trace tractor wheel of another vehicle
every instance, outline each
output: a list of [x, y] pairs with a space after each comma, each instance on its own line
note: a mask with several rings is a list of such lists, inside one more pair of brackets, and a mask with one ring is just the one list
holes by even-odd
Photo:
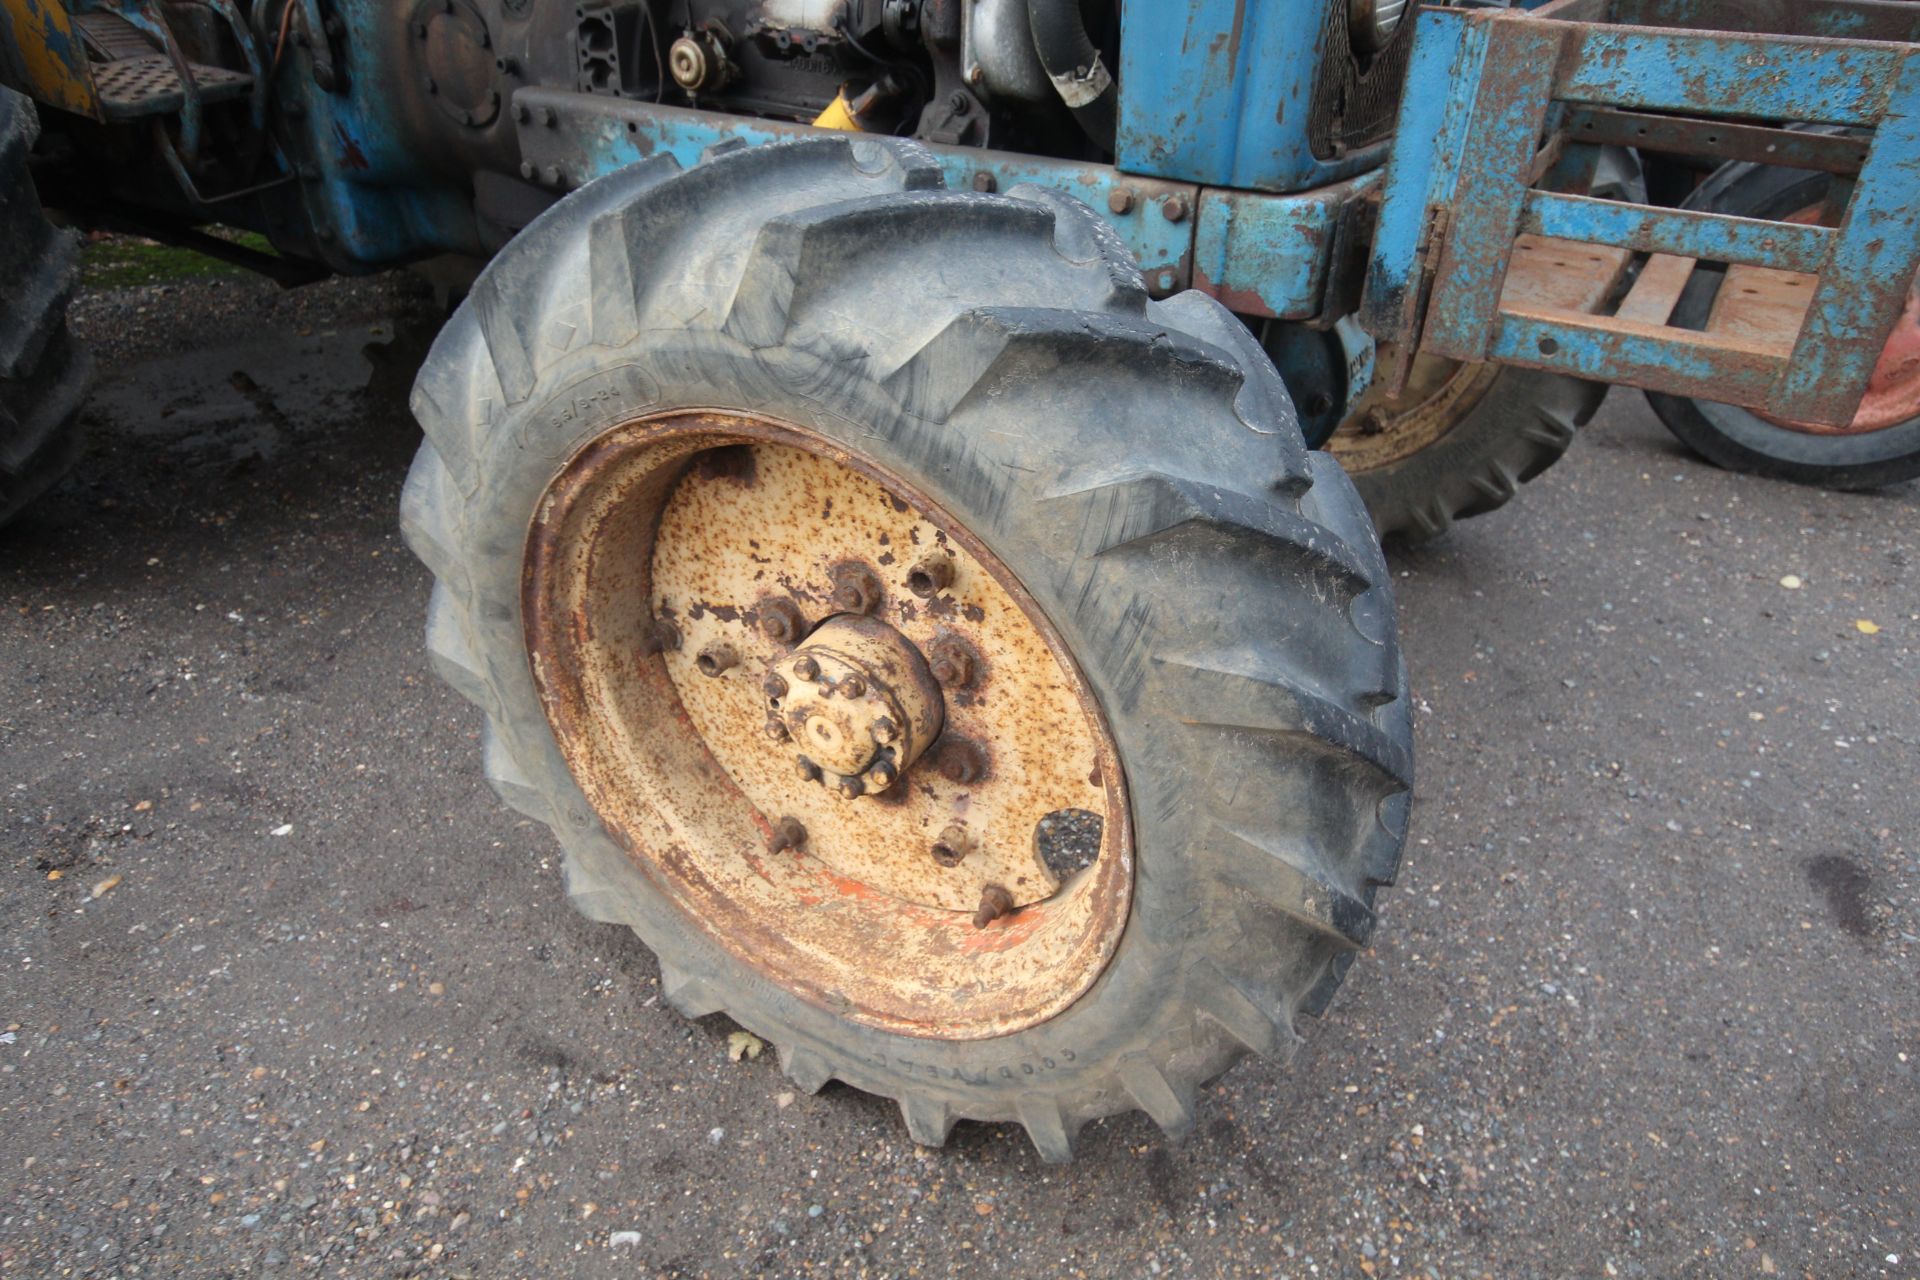
[[[1853, 422], [1834, 428], [1774, 418], [1745, 408], [1650, 392], [1648, 402], [1674, 435], [1700, 456], [1725, 469], [1840, 489], [1871, 489], [1920, 477], [1920, 282], [1919, 278], [1886, 345]], [[1682, 206], [1711, 213], [1812, 223], [1833, 221], [1824, 215], [1829, 175], [1738, 162], [1721, 167]], [[1705, 328], [1723, 306], [1804, 309], [1811, 278], [1797, 273], [1735, 265], [1722, 272], [1695, 271], [1676, 306], [1671, 322], [1680, 327]]]
[[1021, 1123], [1045, 1160], [1064, 1160], [1086, 1120], [1138, 1107], [1175, 1133], [1193, 1124], [1195, 1088], [1246, 1051], [1284, 1055], [1371, 934], [1375, 889], [1393, 879], [1405, 833], [1412, 737], [1387, 573], [1358, 497], [1337, 466], [1305, 449], [1278, 374], [1233, 315], [1196, 293], [1154, 304], [1120, 239], [1084, 205], [1045, 191], [947, 192], [930, 152], [889, 138], [833, 138], [722, 152], [683, 172], [664, 154], [585, 186], [530, 225], [488, 268], [434, 347], [413, 394], [426, 436], [402, 498], [405, 535], [436, 575], [426, 639], [437, 671], [486, 713], [486, 773], [507, 802], [551, 825], [564, 848], [567, 892], [588, 917], [633, 928], [658, 956], [665, 998], [688, 1017], [724, 1012], [774, 1045], [786, 1074], [810, 1091], [835, 1078], [897, 1101], [913, 1140], [938, 1145], [958, 1118]]
[[76, 237], [47, 223], [26, 161], [39, 129], [33, 102], [11, 90], [0, 87], [0, 523], [4, 523], [63, 476], [77, 461], [82, 444], [75, 422], [89, 381], [90, 359], [68, 334], [65, 312], [78, 280]]
[[1324, 445], [1350, 474], [1382, 539], [1414, 544], [1440, 536], [1457, 520], [1495, 510], [1514, 497], [1520, 487], [1557, 461], [1603, 402], [1608, 386], [1550, 373], [1485, 364], [1464, 364], [1422, 355], [1416, 359], [1405, 394], [1397, 402], [1373, 393]]
[[[1557, 462], [1602, 404], [1609, 386], [1546, 372], [1417, 356], [1402, 396], [1390, 400], [1377, 388], [1368, 394], [1324, 445], [1353, 478], [1382, 539], [1411, 544], [1430, 540], [1448, 531], [1456, 520], [1487, 513], [1508, 503], [1523, 485]], [[1578, 269], [1568, 274], [1557, 258], [1570, 251], [1588, 255], [1574, 267], [1605, 265], [1585, 247], [1530, 236], [1520, 238], [1519, 252], [1539, 255], [1541, 271], [1562, 276], [1571, 288], [1562, 306], [1596, 308], [1616, 287], [1611, 278], [1587, 280]], [[1646, 185], [1638, 154], [1619, 147], [1602, 149], [1588, 193], [1603, 198], [1645, 201]]]

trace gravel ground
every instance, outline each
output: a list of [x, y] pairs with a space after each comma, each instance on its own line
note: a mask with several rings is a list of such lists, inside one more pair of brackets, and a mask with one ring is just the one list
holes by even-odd
[[769, 1055], [732, 1061], [725, 1018], [688, 1024], [661, 1004], [654, 960], [633, 938], [566, 909], [548, 835], [498, 805], [479, 779], [477, 717], [429, 674], [418, 641], [429, 582], [395, 533], [396, 499], [418, 434], [405, 412], [406, 357], [391, 357], [368, 391], [365, 346], [432, 308], [405, 280], [327, 284], [296, 293], [223, 280], [86, 297], [75, 322], [103, 354], [87, 467], [0, 541], [0, 1275], [681, 1276], [1910, 1276], [1920, 1272], [1920, 788], [1920, 491], [1841, 496], [1724, 475], [1679, 454], [1635, 394], [1619, 393], [1571, 457], [1509, 508], [1394, 564], [1417, 693], [1422, 778], [1409, 858], [1369, 955], [1291, 1067], [1246, 1063], [1207, 1092], [1196, 1136], [1172, 1146], [1142, 1117], [1091, 1126], [1073, 1167], [1044, 1169], [1016, 1130], [967, 1125], [938, 1153], [911, 1145], [890, 1105], [843, 1088], [797, 1097]]

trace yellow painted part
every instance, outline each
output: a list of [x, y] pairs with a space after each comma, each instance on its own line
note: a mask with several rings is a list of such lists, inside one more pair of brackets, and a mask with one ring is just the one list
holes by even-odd
[[812, 123], [812, 127], [845, 131], [861, 131], [862, 127], [852, 113], [843, 90], [833, 101]]
[[0, 19], [6, 29], [0, 32], [0, 68], [22, 79], [13, 86], [46, 105], [100, 119], [96, 90], [91, 79], [83, 44], [64, 5], [57, 0], [0, 0]]

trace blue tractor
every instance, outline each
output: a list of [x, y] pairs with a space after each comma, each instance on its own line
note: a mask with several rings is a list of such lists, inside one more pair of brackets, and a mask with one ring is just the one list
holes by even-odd
[[[938, 1145], [958, 1119], [1018, 1122], [1054, 1161], [1088, 1120], [1137, 1107], [1175, 1134], [1193, 1125], [1196, 1088], [1246, 1052], [1285, 1056], [1367, 943], [1405, 842], [1412, 768], [1409, 702], [1380, 537], [1423, 538], [1502, 503], [1564, 451], [1612, 382], [1645, 387], [1677, 434], [1717, 464], [1839, 486], [1877, 485], [1920, 473], [1920, 330], [1913, 301], [1920, 150], [1920, 10], [1897, 0], [1601, 0], [1413, 6], [1405, 0], [575, 0], [0, 0], [0, 513], [14, 510], [71, 464], [86, 362], [63, 330], [73, 249], [40, 215], [205, 247], [293, 281], [441, 258], [473, 267], [412, 393], [425, 438], [404, 489], [402, 527], [435, 578], [426, 636], [435, 669], [485, 713], [485, 774], [508, 804], [554, 828], [570, 897], [591, 918], [632, 927], [658, 955], [664, 996], [690, 1017], [724, 1011], [775, 1046], [786, 1075], [811, 1090], [834, 1078], [896, 1100], [914, 1140]], [[264, 234], [271, 256], [205, 235], [214, 221]]]

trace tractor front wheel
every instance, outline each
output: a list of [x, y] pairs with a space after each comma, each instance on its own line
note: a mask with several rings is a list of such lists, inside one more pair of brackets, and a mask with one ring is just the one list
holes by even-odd
[[1138, 1107], [1176, 1133], [1192, 1124], [1195, 1087], [1244, 1052], [1285, 1053], [1370, 936], [1375, 888], [1392, 880], [1404, 837], [1411, 735], [1387, 574], [1355, 491], [1328, 458], [1305, 451], [1279, 378], [1239, 322], [1198, 294], [1153, 304], [1120, 241], [1082, 204], [1035, 189], [999, 196], [946, 192], [927, 152], [889, 139], [838, 138], [726, 152], [682, 173], [664, 156], [586, 186], [529, 227], [483, 274], [421, 371], [414, 402], [427, 434], [402, 501], [406, 536], [435, 573], [427, 642], [438, 671], [485, 711], [487, 775], [508, 803], [550, 824], [565, 847], [568, 894], [589, 917], [632, 927], [658, 955], [665, 997], [689, 1017], [723, 1011], [775, 1045], [786, 1073], [808, 1090], [835, 1078], [897, 1100], [913, 1139], [938, 1145], [958, 1118], [1019, 1122], [1051, 1161], [1088, 1119]]

